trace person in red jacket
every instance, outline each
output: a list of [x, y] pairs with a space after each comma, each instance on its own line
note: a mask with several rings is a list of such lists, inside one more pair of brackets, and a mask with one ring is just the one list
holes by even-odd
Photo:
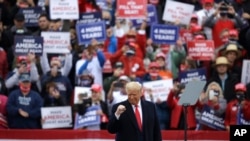
[[[170, 92], [167, 99], [167, 104], [171, 109], [171, 118], [170, 129], [175, 130], [184, 130], [184, 123], [185, 125], [184, 118], [184, 108], [180, 105], [178, 105], [178, 102], [181, 96], [184, 89], [185, 89], [185, 85], [178, 82], [174, 82], [174, 87]], [[187, 107], [187, 128], [188, 130], [192, 130], [196, 129], [196, 124], [197, 124], [195, 116], [195, 110], [199, 103], [195, 104], [197, 105]]]
[[97, 5], [96, 0], [78, 0], [79, 8], [79, 12], [81, 13], [85, 13], [96, 12], [101, 11], [100, 7]]
[[122, 62], [122, 63], [124, 67], [124, 75], [128, 76], [133, 80], [140, 78], [146, 73], [143, 62], [143, 58], [140, 57], [136, 55], [136, 51], [133, 45], [129, 44], [125, 44], [122, 49], [119, 50], [114, 54], [110, 56], [110, 61], [113, 66], [117, 61]]
[[227, 130], [230, 130], [230, 125], [250, 125], [250, 109], [249, 111], [250, 105], [250, 100], [245, 98], [247, 97], [245, 96], [246, 92], [246, 89], [247, 91], [245, 84], [241, 83], [239, 83], [235, 85], [235, 90], [236, 98], [231, 100], [227, 105], [225, 119], [225, 126]]
[[127, 34], [122, 37], [117, 37], [117, 48], [118, 50], [122, 48], [126, 43], [130, 43], [134, 44], [134, 46], [136, 50], [136, 56], [141, 57], [139, 58], [143, 58], [145, 57], [146, 47], [146, 40], [147, 40], [145, 28], [146, 28], [146, 25], [143, 23], [141, 27], [138, 31], [132, 30], [134, 29], [129, 30]]

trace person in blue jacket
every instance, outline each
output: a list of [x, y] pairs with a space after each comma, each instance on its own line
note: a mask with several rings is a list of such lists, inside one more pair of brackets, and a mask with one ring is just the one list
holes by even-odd
[[22, 73], [19, 77], [19, 89], [17, 89], [11, 92], [8, 98], [7, 107], [7, 116], [8, 124], [9, 128], [14, 129], [37, 129], [41, 128], [40, 122], [41, 116], [41, 111], [40, 111], [43, 104], [43, 101], [39, 94], [31, 89], [31, 81], [30, 74], [28, 73]]

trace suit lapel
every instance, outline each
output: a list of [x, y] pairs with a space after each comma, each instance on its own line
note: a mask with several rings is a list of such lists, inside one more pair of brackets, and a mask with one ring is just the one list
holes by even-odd
[[126, 104], [126, 111], [128, 112], [126, 112], [131, 120], [133, 125], [136, 127], [134, 128], [138, 128], [139, 130], [139, 127], [138, 127], [136, 119], [132, 105], [127, 101]]
[[147, 119], [147, 114], [146, 116], [147, 110], [145, 106], [147, 105], [145, 105], [145, 101], [141, 99], [141, 103], [142, 113], [142, 128], [144, 129], [145, 126], [143, 125], [146, 125], [145, 121], [149, 121]]

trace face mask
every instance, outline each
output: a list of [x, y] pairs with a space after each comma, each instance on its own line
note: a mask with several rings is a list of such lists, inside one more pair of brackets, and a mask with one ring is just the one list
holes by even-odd
[[26, 93], [30, 92], [31, 86], [32, 85], [26, 85], [24, 86], [23, 84], [19, 84], [19, 89], [20, 87], [21, 92]]
[[158, 75], [158, 73], [156, 72], [152, 72], [150, 73], [149, 73], [151, 77], [157, 77]]
[[126, 56], [132, 56], [136, 53], [134, 51], [130, 49], [130, 51], [129, 49], [126, 53]]
[[244, 94], [241, 92], [237, 92], [236, 95], [236, 97], [240, 103], [242, 101], [245, 99], [245, 94]]
[[90, 86], [91, 84], [91, 80], [87, 79], [83, 80], [82, 79], [80, 83], [81, 85], [82, 86]]

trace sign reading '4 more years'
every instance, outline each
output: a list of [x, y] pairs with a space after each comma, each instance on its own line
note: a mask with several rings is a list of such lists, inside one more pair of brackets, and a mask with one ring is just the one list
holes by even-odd
[[14, 47], [15, 47], [14, 49], [15, 55], [19, 56], [26, 55], [30, 52], [35, 53], [35, 55], [40, 56], [42, 55], [43, 51], [43, 38], [39, 36], [15, 36], [14, 41]]
[[154, 43], [163, 44], [175, 44], [178, 38], [179, 32], [179, 28], [176, 26], [172, 26], [157, 24], [153, 24], [151, 27], [151, 35], [150, 35], [152, 40], [153, 40]]
[[41, 109], [42, 121], [42, 128], [45, 129], [62, 128], [69, 128], [73, 126], [72, 118], [72, 114], [71, 107], [69, 106], [63, 106], [61, 107], [44, 107]]
[[101, 21], [103, 22], [90, 23], [90, 24], [79, 23], [76, 25], [76, 29], [79, 43], [79, 45], [88, 44], [94, 39], [100, 42], [104, 41], [106, 38], [105, 22]]
[[117, 0], [117, 6], [118, 12], [117, 10], [118, 18], [133, 18], [133, 19], [137, 18], [141, 18], [146, 19], [147, 7], [147, 0]]

